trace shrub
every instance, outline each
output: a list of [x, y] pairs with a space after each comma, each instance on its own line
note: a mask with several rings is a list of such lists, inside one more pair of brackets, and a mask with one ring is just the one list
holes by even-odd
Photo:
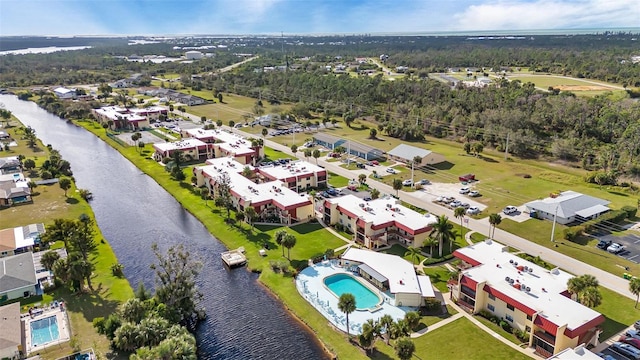
[[621, 211], [622, 211], [626, 212], [627, 216], [627, 218], [633, 218], [635, 217], [637, 212], [637, 208], [632, 206], [627, 206], [629, 205], [622, 207]]
[[122, 278], [124, 275], [123, 271], [125, 266], [119, 263], [116, 263], [111, 266], [111, 269], [112, 275], [117, 277]]
[[583, 232], [585, 228], [582, 226], [573, 226], [575, 227], [570, 227], [563, 230], [563, 237], [565, 240], [572, 241], [572, 242], [577, 239], [579, 235]]
[[424, 308], [429, 312], [434, 312], [440, 310], [442, 306], [439, 300], [427, 298], [426, 300], [425, 298], [425, 303]]
[[502, 329], [510, 333], [512, 332], [512, 328], [510, 324], [506, 321], [505, 320], [501, 320], [499, 324]]

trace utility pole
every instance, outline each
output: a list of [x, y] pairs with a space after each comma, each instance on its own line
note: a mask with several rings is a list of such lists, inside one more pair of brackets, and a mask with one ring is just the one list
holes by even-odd
[[556, 242], [554, 241], [555, 229], [557, 219], [557, 215], [558, 207], [560, 205], [556, 205], [553, 222], [551, 234], [551, 242]]
[[508, 131], [507, 136], [505, 150], [505, 160], [507, 160], [508, 154], [509, 138], [509, 134], [510, 134]]

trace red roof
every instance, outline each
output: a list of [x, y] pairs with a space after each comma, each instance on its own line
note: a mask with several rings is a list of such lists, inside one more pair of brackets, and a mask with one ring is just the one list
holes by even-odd
[[472, 266], [476, 266], [481, 264], [480, 262], [464, 254], [457, 250], [455, 250], [453, 254], [453, 256], [458, 258], [472, 265]]
[[474, 290], [475, 292], [477, 285], [477, 281], [474, 280], [468, 277], [463, 275], [460, 281], [460, 285], [464, 285]]
[[338, 210], [345, 214], [350, 218], [357, 218], [358, 216], [351, 212], [339, 206], [338, 205]]
[[535, 317], [534, 324], [551, 334], [557, 335], [556, 334], [558, 326], [549, 320], [540, 315], [539, 315]]
[[519, 310], [532, 317], [536, 312], [535, 310], [525, 305], [503, 293], [495, 289], [488, 285], [485, 285], [483, 290], [489, 294], [501, 300]]
[[567, 337], [572, 338], [576, 337], [581, 335], [592, 328], [601, 324], [605, 321], [605, 317], [600, 314], [600, 315], [578, 327], [572, 330], [568, 329], [569, 328], [565, 329], [564, 333]]

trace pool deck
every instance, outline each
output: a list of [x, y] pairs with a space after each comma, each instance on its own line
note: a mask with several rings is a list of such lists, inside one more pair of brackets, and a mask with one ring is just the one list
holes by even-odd
[[[342, 331], [347, 331], [345, 314], [340, 311], [338, 307], [338, 298], [325, 286], [323, 281], [325, 277], [341, 273], [350, 275], [359, 278], [359, 276], [337, 265], [330, 261], [325, 261], [306, 268], [299, 273], [296, 279], [296, 287], [301, 295], [324, 316], [328, 319], [331, 324]], [[360, 334], [362, 331], [362, 324], [371, 319], [375, 321], [388, 313], [395, 320], [404, 318], [406, 312], [417, 309], [409, 307], [398, 307], [391, 305], [388, 301], [393, 302], [393, 299], [387, 294], [379, 290], [375, 291], [383, 300], [382, 304], [374, 311], [364, 310], [357, 310], [349, 315], [349, 332], [352, 334]], [[371, 289], [375, 288], [372, 286], [367, 286]], [[365, 280], [359, 279], [364, 282]]]
[[[70, 328], [66, 312], [61, 310], [60, 307], [52, 307], [44, 310], [42, 313], [32, 317], [28, 314], [23, 314], [21, 319], [24, 323], [24, 330], [25, 328], [24, 337], [25, 349], [27, 354], [38, 351], [40, 351], [50, 346], [66, 342], [70, 340]], [[55, 315], [57, 321], [59, 334], [58, 339], [44, 344], [31, 344], [31, 328], [30, 323], [41, 319], [47, 318]]]

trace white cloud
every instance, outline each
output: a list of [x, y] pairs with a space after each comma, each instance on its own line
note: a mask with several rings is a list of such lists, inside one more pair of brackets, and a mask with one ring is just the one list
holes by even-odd
[[455, 21], [453, 25], [453, 30], [483, 30], [538, 29], [587, 28], [604, 27], [637, 27], [640, 23], [640, 0], [581, 0], [577, 1], [565, 0], [535, 0], [530, 2], [507, 0], [505, 1], [493, 1], [485, 4], [468, 6], [463, 12], [454, 15]]

